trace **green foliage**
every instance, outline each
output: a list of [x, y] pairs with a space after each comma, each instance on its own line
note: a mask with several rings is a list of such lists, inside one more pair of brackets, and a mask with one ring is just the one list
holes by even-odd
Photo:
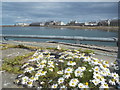
[[90, 54], [91, 52], [93, 55], [94, 51], [92, 50], [87, 49], [85, 50], [80, 49], [78, 50], [82, 53]]
[[3, 63], [2, 66], [2, 70], [4, 70], [10, 73], [13, 73], [18, 74], [23, 72], [20, 70], [20, 68], [23, 64], [24, 61], [23, 60], [28, 58], [34, 54], [34, 52], [31, 52], [22, 56], [18, 56], [12, 59], [6, 58], [5, 58]]
[[31, 46], [27, 46], [22, 44], [18, 45], [6, 44], [1, 44], [0, 46], [2, 46], [2, 49], [0, 50], [5, 50], [9, 48], [16, 48], [29, 49], [40, 49], [37, 47]]

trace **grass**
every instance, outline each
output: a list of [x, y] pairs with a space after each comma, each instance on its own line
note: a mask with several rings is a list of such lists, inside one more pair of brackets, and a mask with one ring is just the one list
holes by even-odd
[[0, 46], [2, 46], [1, 50], [5, 50], [11, 48], [16, 48], [29, 49], [38, 49], [38, 47], [30, 46], [26, 46], [21, 44], [19, 45], [6, 44], [0, 44]]
[[25, 58], [26, 59], [33, 55], [34, 53], [35, 52], [31, 52], [22, 56], [18, 56], [12, 59], [6, 58], [5, 58], [3, 63], [2, 66], [2, 70], [4, 70], [10, 73], [12, 73], [17, 74], [22, 73], [22, 69], [21, 71], [20, 68], [23, 64]]

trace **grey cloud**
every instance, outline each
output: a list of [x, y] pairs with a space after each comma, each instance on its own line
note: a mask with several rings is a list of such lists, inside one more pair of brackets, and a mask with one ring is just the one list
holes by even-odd
[[3, 23], [8, 23], [6, 22], [11, 21], [11, 23], [13, 23], [21, 21], [26, 22], [48, 20], [59, 20], [66, 21], [66, 22], [70, 20], [70, 19], [74, 19], [82, 21], [93, 20], [97, 20], [103, 18], [112, 18], [117, 17], [117, 3], [109, 3], [111, 2], [105, 3], [100, 3], [95, 2], [93, 3], [87, 2], [85, 3], [81, 2], [77, 3], [73, 2], [63, 3], [65, 2], [59, 3], [60, 2], [54, 3], [46, 3], [38, 2], [40, 3], [30, 2], [4, 2], [2, 6], [3, 8], [3, 14], [2, 12], [3, 18]]

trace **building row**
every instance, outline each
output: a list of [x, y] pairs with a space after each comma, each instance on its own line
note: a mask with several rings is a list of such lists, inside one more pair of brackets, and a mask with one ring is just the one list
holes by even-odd
[[72, 21], [68, 23], [67, 24], [67, 25], [72, 26], [118, 26], [118, 20], [117, 19], [115, 20], [102, 20], [98, 22], [89, 22], [81, 23], [76, 21]]
[[57, 21], [49, 21], [47, 22], [39, 22], [31, 23], [30, 26], [50, 26], [57, 25], [55, 26], [67, 25], [63, 23], [65, 22]]
[[76, 21], [71, 21], [66, 24], [64, 22], [60, 21], [54, 21], [40, 22], [35, 22], [30, 24], [24, 23], [16, 23], [15, 26], [118, 26], [118, 20], [116, 19], [114, 20], [102, 20], [98, 22], [83, 22], [85, 23], [78, 22], [75, 20]]

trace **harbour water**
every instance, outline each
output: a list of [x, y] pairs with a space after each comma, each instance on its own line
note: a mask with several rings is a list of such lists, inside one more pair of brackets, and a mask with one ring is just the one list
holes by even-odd
[[[3, 27], [2, 30], [2, 34], [7, 34], [22, 35], [47, 35], [62, 36], [76, 36], [91, 37], [106, 37], [104, 38], [111, 37], [117, 37], [118, 35], [118, 33], [117, 32], [102, 30], [90, 29], [92, 30], [88, 29], [80, 29], [64, 28], [59, 28], [43, 27]], [[67, 40], [57, 40], [43, 39], [45, 40], [39, 39], [30, 39], [12, 38], [8, 40], [14, 40], [29, 41], [35, 41], [39, 42], [52, 41], [62, 42], [71, 43], [78, 43], [87, 44], [100, 45], [115, 46], [116, 46], [116, 43], [108, 42], [96, 42], [92, 41], [94, 42], [86, 41], [81, 41], [77, 42], [79, 41]]]

